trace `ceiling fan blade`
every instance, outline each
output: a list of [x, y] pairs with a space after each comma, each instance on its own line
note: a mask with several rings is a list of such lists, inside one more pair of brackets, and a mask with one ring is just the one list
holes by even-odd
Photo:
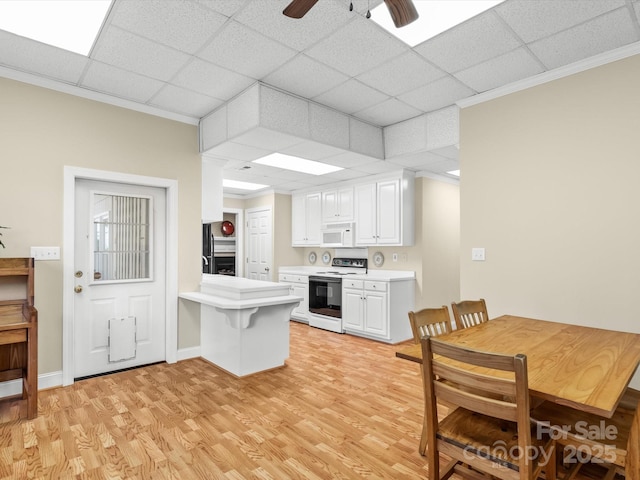
[[283, 11], [283, 15], [293, 18], [300, 19], [316, 4], [318, 0], [293, 0]]
[[419, 18], [419, 15], [414, 5], [412, 0], [384, 0], [385, 4], [386, 4], [396, 28], [399, 28], [405, 26]]

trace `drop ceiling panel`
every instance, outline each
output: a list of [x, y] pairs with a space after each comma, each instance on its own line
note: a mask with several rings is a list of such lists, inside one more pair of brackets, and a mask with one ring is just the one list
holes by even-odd
[[246, 76], [258, 79], [270, 73], [295, 56], [297, 51], [256, 32], [249, 28], [231, 20], [197, 56], [210, 62]]
[[333, 172], [324, 176], [329, 182], [337, 182], [362, 178], [362, 173], [351, 169], [346, 169], [334, 172]]
[[93, 90], [144, 103], [146, 103], [165, 85], [163, 82], [131, 72], [123, 70], [113, 66], [93, 61], [88, 68], [81, 83], [82, 86]]
[[368, 156], [348, 151], [343, 153], [333, 156], [325, 158], [324, 163], [342, 167], [343, 168], [352, 168], [361, 165], [379, 160]]
[[146, 0], [144, 1], [136, 1], [116, 2], [111, 19], [112, 24], [164, 45], [169, 46], [181, 51], [192, 54], [198, 51], [213, 34], [226, 22], [228, 18], [197, 3], [182, 1]]
[[303, 54], [300, 54], [272, 73], [264, 78], [264, 82], [291, 93], [307, 98], [312, 98], [346, 81], [349, 77], [317, 61], [310, 58]]
[[531, 50], [544, 64], [547, 68], [552, 69], [564, 65], [631, 43], [638, 41], [639, 37], [637, 27], [633, 22], [626, 7], [607, 14], [568, 30], [528, 45]]
[[269, 149], [261, 148], [228, 141], [207, 150], [207, 153], [223, 158], [246, 162], [261, 158], [274, 152]]
[[459, 71], [507, 52], [519, 47], [521, 43], [494, 12], [489, 11], [467, 21], [456, 28], [447, 31], [415, 47], [415, 51], [447, 72], [452, 73]]
[[483, 92], [501, 86], [541, 73], [545, 70], [539, 61], [531, 54], [529, 50], [523, 47], [454, 74], [457, 78], [473, 89], [478, 92]]
[[319, 61], [332, 66], [338, 70], [350, 76], [356, 76], [408, 51], [408, 46], [385, 31], [375, 23], [360, 17], [358, 17], [329, 37], [321, 41], [306, 51], [307, 55]]
[[476, 93], [476, 92], [452, 76], [447, 76], [406, 94], [400, 95], [398, 98], [408, 104], [427, 112], [433, 111], [453, 104], [459, 100], [470, 97]]
[[153, 98], [150, 104], [171, 111], [183, 114], [195, 114], [199, 118], [214, 110], [224, 103], [220, 100], [185, 89], [171, 85], [167, 85]]
[[222, 99], [230, 98], [241, 92], [254, 83], [254, 80], [250, 78], [198, 59], [193, 59], [171, 82], [171, 83], [211, 97]]
[[385, 126], [399, 122], [419, 115], [423, 112], [395, 98], [391, 98], [379, 104], [355, 113], [354, 116], [379, 126]]
[[339, 110], [348, 114], [352, 114], [356, 112], [380, 103], [390, 97], [381, 92], [365, 85], [357, 80], [352, 79], [324, 93], [313, 98], [317, 102]]
[[273, 152], [281, 150], [298, 144], [305, 140], [295, 136], [258, 127], [234, 138], [232, 142], [240, 144], [251, 146]]
[[230, 17], [239, 11], [241, 7], [253, 0], [194, 0], [198, 3], [212, 10], [222, 14], [228, 17]]
[[348, 10], [345, 6], [333, 1], [320, 1], [301, 19], [293, 19], [285, 16], [281, 13], [291, 0], [251, 0], [238, 14], [235, 19], [239, 22], [250, 27], [266, 36], [276, 40], [283, 44], [300, 51], [304, 50], [330, 34], [348, 21], [350, 17]]
[[[388, 95], [394, 96], [411, 91], [425, 84], [445, 76], [445, 72], [439, 69], [428, 62], [421, 56], [412, 51], [410, 51], [395, 58], [357, 77], [359, 81]], [[398, 75], [399, 71], [403, 74]]]
[[446, 160], [445, 157], [429, 152], [422, 151], [417, 153], [396, 157], [388, 160], [388, 162], [397, 166], [397, 168], [408, 168], [417, 171], [428, 169], [430, 165], [437, 164]]
[[305, 141], [298, 144], [281, 150], [281, 153], [316, 161], [329, 157], [337, 155], [344, 152], [345, 150], [321, 143], [312, 141]]
[[48, 45], [0, 30], [0, 63], [19, 70], [36, 74], [70, 83], [77, 83], [88, 62], [87, 57]]
[[104, 63], [113, 65], [120, 68], [161, 80], [168, 81], [187, 63], [190, 57], [186, 54], [143, 38], [126, 31], [111, 26], [102, 37], [92, 57]]
[[603, 0], [557, 1], [539, 2], [527, 0], [519, 0], [505, 2], [497, 6], [495, 10], [508, 24], [524, 42], [529, 43], [555, 34], [561, 31], [575, 26], [614, 9], [624, 6], [624, 0]]
[[[214, 129], [200, 139], [224, 158], [234, 159], [224, 168], [280, 150], [348, 167], [345, 171], [315, 179], [313, 184], [335, 178], [363, 177], [367, 172], [349, 169], [359, 164], [376, 171], [388, 165], [375, 160], [385, 155], [380, 125], [396, 125], [418, 111], [436, 115], [457, 101], [504, 84], [624, 46], [640, 44], [640, 2], [631, 0], [507, 0], [497, 7], [412, 49], [363, 17], [367, 7], [374, 8], [382, 0], [354, 0], [354, 12], [349, 12], [349, 0], [321, 0], [300, 21], [281, 14], [290, 0], [117, 0], [89, 58], [0, 31], [0, 72], [11, 78], [32, 78], [22, 72], [42, 77], [42, 85], [61, 84], [65, 92], [77, 85], [90, 97], [90, 90], [113, 96], [117, 105], [121, 99], [153, 105], [173, 119], [176, 112], [195, 119], [224, 102], [228, 102], [203, 121]], [[259, 100], [266, 77], [280, 89], [293, 91], [302, 106], [291, 113], [309, 112], [293, 122], [302, 125], [301, 131], [283, 133], [265, 129], [264, 120], [278, 125], [284, 119], [273, 112], [261, 119]], [[425, 149], [454, 161], [430, 162], [437, 169], [450, 168], [457, 160], [457, 126], [443, 118], [437, 134], [428, 128]], [[298, 188], [312, 184], [265, 176], [251, 176], [251, 181], [265, 180]], [[404, 160], [412, 169], [421, 167], [417, 158]], [[396, 154], [415, 153], [396, 149]]]
[[386, 161], [380, 160], [378, 161], [373, 161], [369, 163], [357, 166], [352, 169], [355, 171], [360, 172], [372, 175], [374, 174], [385, 173], [399, 170], [398, 166]]

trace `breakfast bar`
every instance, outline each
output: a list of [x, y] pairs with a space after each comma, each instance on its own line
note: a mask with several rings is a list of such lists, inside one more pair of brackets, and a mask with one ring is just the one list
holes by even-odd
[[208, 361], [236, 376], [241, 377], [282, 366], [289, 355], [289, 323], [291, 310], [303, 299], [289, 294], [289, 287], [283, 284], [228, 276], [203, 274], [199, 292], [180, 293], [178, 297], [201, 304], [201, 356]]

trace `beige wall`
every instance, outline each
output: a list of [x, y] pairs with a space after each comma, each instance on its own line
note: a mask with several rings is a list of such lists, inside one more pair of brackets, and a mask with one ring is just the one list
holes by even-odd
[[[200, 234], [190, 234], [200, 231], [200, 161], [196, 127], [0, 78], [0, 146], [1, 150], [0, 197], [0, 225], [10, 226], [12, 230], [4, 230], [3, 241], [8, 248], [0, 250], [2, 257], [30, 256], [30, 246], [63, 246], [63, 166], [71, 166], [174, 179], [178, 181], [179, 198], [178, 269], [178, 285], [180, 290], [197, 288], [200, 276], [200, 258], [191, 253], [200, 250]], [[60, 371], [62, 367], [62, 261], [36, 261], [35, 296], [39, 317], [39, 373]], [[179, 348], [183, 347], [183, 337], [189, 337], [196, 320], [199, 326], [199, 313], [180, 306], [179, 312]]]
[[[640, 293], [640, 187], [640, 162], [638, 136], [640, 121], [640, 98], [638, 87], [640, 76], [640, 56], [636, 56], [461, 110], [461, 295], [466, 298], [486, 297], [490, 316], [509, 313], [640, 333], [637, 312], [628, 305]], [[486, 262], [470, 262], [471, 247], [486, 247]]]

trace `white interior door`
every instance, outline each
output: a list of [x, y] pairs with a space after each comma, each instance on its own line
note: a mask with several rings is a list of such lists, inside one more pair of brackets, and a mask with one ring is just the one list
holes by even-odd
[[163, 188], [77, 179], [75, 207], [75, 237], [74, 356], [74, 374], [75, 378], [166, 360], [165, 344], [166, 310], [165, 306], [166, 272], [166, 192]]
[[273, 234], [272, 227], [272, 213], [271, 208], [264, 208], [260, 209], [252, 209], [247, 211], [247, 277], [252, 279], [270, 281], [272, 280], [272, 238]]

